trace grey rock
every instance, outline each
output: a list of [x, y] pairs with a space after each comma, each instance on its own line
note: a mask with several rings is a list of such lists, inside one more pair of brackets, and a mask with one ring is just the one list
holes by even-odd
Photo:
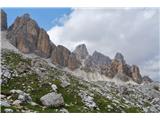
[[120, 80], [126, 82], [132, 79], [126, 75], [122, 73], [117, 73], [114, 77], [113, 79], [118, 80]]
[[64, 81], [62, 80], [60, 85], [64, 88], [70, 85], [70, 83], [66, 81]]
[[28, 103], [32, 101], [32, 98], [28, 95], [30, 94], [22, 93], [24, 94], [19, 94], [18, 99], [19, 100], [23, 102], [24, 102]]
[[51, 87], [54, 92], [57, 92], [57, 86], [54, 84], [52, 84]]
[[23, 94], [24, 92], [20, 90], [17, 90], [13, 89], [9, 91], [11, 92], [9, 93], [14, 93], [12, 94], [16, 93], [19, 94]]
[[111, 64], [111, 59], [109, 57], [102, 54], [96, 51], [95, 51], [92, 56], [90, 56], [86, 59], [84, 63], [85, 67], [85, 69], [88, 69], [92, 71], [96, 70], [96, 71], [100, 69], [102, 69], [100, 68]]
[[30, 105], [34, 106], [38, 105], [38, 104], [34, 102], [30, 102]]
[[86, 106], [93, 109], [93, 108], [97, 108], [97, 106], [95, 102], [93, 101], [93, 97], [89, 96], [85, 91], [80, 91], [80, 93], [78, 94], [82, 99], [82, 100]]
[[13, 110], [11, 109], [6, 108], [5, 110], [4, 108], [4, 112], [7, 113], [13, 113]]
[[54, 93], [56, 92], [52, 92], [50, 93], [49, 93], [41, 97], [40, 100], [41, 101], [43, 105], [48, 107], [51, 106], [58, 107], [64, 105], [64, 101], [62, 95], [60, 94]]
[[18, 106], [23, 102], [19, 100], [15, 100], [12, 104], [13, 105]]
[[118, 52], [118, 54], [117, 52], [114, 59], [118, 60], [120, 63], [125, 64], [125, 62], [124, 58], [122, 54]]
[[61, 108], [59, 112], [64, 113], [69, 113], [69, 111], [67, 109], [63, 108], [62, 109]]
[[74, 54], [75, 52], [76, 57], [78, 60], [85, 59], [89, 54], [85, 44], [80, 44], [80, 46], [79, 44], [73, 52]]
[[0, 106], [9, 107], [10, 107], [10, 103], [6, 102], [8, 101], [2, 101], [2, 99], [0, 102]]

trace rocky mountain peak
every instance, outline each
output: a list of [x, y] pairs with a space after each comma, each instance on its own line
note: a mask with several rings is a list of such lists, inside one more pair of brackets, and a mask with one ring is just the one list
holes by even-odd
[[51, 54], [51, 49], [50, 40], [48, 35], [46, 31], [38, 26], [37, 22], [31, 18], [29, 14], [25, 14], [20, 17], [17, 17], [13, 24], [9, 27], [7, 37], [10, 41], [11, 45], [12, 44], [20, 50], [21, 52], [26, 53], [34, 53], [42, 57], [49, 58]]
[[107, 56], [106, 56], [101, 53], [97, 51], [95, 51], [92, 55], [92, 59], [95, 63], [99, 65], [103, 65], [110, 64], [111, 63], [111, 59]]
[[85, 59], [89, 54], [85, 44], [80, 44], [80, 46], [79, 44], [73, 52], [74, 53], [75, 53], [77, 59], [82, 60], [80, 59]]
[[0, 11], [0, 15], [1, 19], [0, 17], [1, 21], [0, 19], [0, 25], [1, 31], [3, 31], [7, 30], [7, 15], [4, 10], [1, 9]]
[[[91, 55], [89, 55], [88, 51], [85, 44], [81, 44], [77, 46], [75, 50], [72, 52], [68, 49], [65, 47], [61, 45], [56, 46], [54, 43], [52, 43], [46, 31], [42, 28], [40, 28], [35, 20], [31, 18], [29, 14], [24, 14], [23, 16], [17, 17], [13, 24], [11, 25], [7, 31], [7, 37], [10, 43], [16, 47], [17, 48], [23, 53], [34, 53], [41, 57], [46, 58], [50, 58], [52, 63], [58, 66], [65, 67], [69, 68], [70, 70], [74, 70], [78, 68], [82, 68], [82, 70], [85, 70], [93, 72], [98, 72], [101, 74], [105, 75], [105, 76], [113, 78], [117, 73], [126, 75], [128, 77], [132, 78], [133, 80], [134, 81], [138, 83], [142, 83], [142, 79], [139, 68], [135, 65], [131, 66], [127, 64], [126, 63], [122, 54], [118, 52], [117, 54], [116, 52], [115, 58], [112, 60], [108, 57], [97, 51], [96, 51]], [[7, 20], [7, 16], [5, 12], [1, 9], [1, 17], [3, 16], [1, 23], [2, 27], [1, 28], [7, 29], [7, 25], [6, 24]], [[150, 81], [149, 79], [145, 77], [145, 80]]]
[[117, 52], [114, 58], [116, 60], [123, 64], [125, 64], [125, 61], [123, 55], [121, 53]]
[[23, 15], [22, 14], [22, 18], [26, 19], [27, 20], [31, 19], [30, 18], [30, 14], [26, 13]]

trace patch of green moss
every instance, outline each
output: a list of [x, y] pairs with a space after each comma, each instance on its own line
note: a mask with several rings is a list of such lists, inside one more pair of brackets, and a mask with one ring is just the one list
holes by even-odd
[[17, 65], [21, 62], [24, 62], [28, 64], [29, 65], [31, 65], [31, 60], [26, 58], [24, 59], [20, 54], [10, 51], [6, 51], [8, 52], [4, 52], [2, 55], [2, 56], [4, 59], [4, 63], [8, 65], [13, 69], [15, 69]]
[[128, 108], [125, 108], [125, 112], [130, 113], [141, 113], [143, 111], [138, 107], [132, 106]]
[[[100, 110], [99, 111], [99, 112], [106, 113], [118, 113], [122, 111], [116, 106], [112, 104], [114, 103], [110, 100], [106, 98], [101, 95], [97, 94], [95, 94], [94, 99]], [[108, 108], [108, 106], [111, 106], [111, 108]]]

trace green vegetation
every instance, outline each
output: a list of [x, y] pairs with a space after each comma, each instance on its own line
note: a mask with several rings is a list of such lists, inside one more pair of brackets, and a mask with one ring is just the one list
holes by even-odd
[[[31, 69], [31, 59], [26, 59], [24, 58], [20, 55], [16, 53], [10, 51], [6, 51], [2, 56], [4, 60], [3, 64], [7, 65], [11, 68], [9, 69], [16, 71], [20, 64], [21, 65], [25, 65], [23, 64], [30, 66], [29, 70], [27, 72], [23, 73], [18, 73], [17, 72], [18, 76], [13, 76], [9, 79], [7, 83], [1, 85], [1, 93], [7, 96], [11, 96], [11, 100], [16, 100], [18, 96], [17, 94], [12, 94], [11, 95], [10, 90], [15, 89], [21, 90], [27, 93], [29, 93], [33, 101], [34, 102], [38, 104], [35, 106], [33, 106], [29, 103], [24, 104], [19, 107], [15, 106], [7, 107], [1, 107], [1, 110], [3, 113], [5, 108], [10, 108], [14, 110], [14, 112], [22, 112], [22, 110], [31, 110], [31, 112], [59, 112], [59, 111], [62, 107], [66, 109], [70, 112], [76, 113], [76, 112], [80, 113], [81, 112], [100, 112], [105, 113], [109, 112], [111, 113], [115, 112], [118, 113], [124, 110], [124, 112], [142, 112], [140, 108], [131, 106], [129, 107], [123, 107], [121, 106], [125, 104], [124, 101], [119, 98], [120, 103], [118, 104], [108, 99], [95, 91], [91, 91], [89, 86], [93, 87], [97, 87], [97, 86], [86, 81], [79, 81], [79, 79], [71, 75], [52, 67], [47, 68], [48, 74], [46, 74], [44, 78], [42, 78], [36, 74], [36, 72]], [[57, 92], [62, 94], [63, 97], [65, 102], [65, 106], [59, 107], [60, 108], [50, 107], [47, 108], [41, 105], [40, 99], [41, 97], [50, 92], [52, 92], [51, 85], [55, 84], [58, 88]], [[80, 90], [88, 91], [93, 94], [94, 94], [94, 100], [98, 107], [99, 108], [92, 109], [88, 108], [82, 101], [81, 97], [77, 94], [79, 94]], [[61, 79], [60, 79], [64, 74], [67, 76], [68, 80], [70, 83], [70, 85], [64, 88], [61, 85]], [[145, 106], [150, 106], [147, 102]], [[116, 94], [114, 95], [112, 96], [116, 96]]]
[[5, 64], [10, 66], [12, 69], [16, 69], [16, 68], [18, 64], [23, 62], [24, 63], [28, 63], [26, 64], [31, 65], [31, 60], [26, 58], [25, 59], [23, 58], [22, 57], [20, 54], [13, 52], [7, 50], [6, 52], [5, 50], [5, 54], [2, 54], [2, 58], [3, 57], [5, 61], [4, 62]]

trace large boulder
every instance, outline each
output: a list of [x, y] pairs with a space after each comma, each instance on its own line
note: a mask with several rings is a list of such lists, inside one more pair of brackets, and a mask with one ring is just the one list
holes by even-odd
[[8, 101], [2, 101], [2, 99], [0, 102], [0, 106], [9, 107], [11, 106], [10, 103], [6, 102]]
[[80, 44], [80, 46], [79, 44], [73, 52], [74, 53], [75, 53], [77, 59], [80, 60], [85, 59], [89, 54], [85, 44]]
[[50, 92], [52, 93], [49, 93], [41, 97], [40, 100], [44, 106], [51, 107], [49, 106], [57, 107], [65, 105], [64, 104], [64, 100], [61, 94], [58, 94], [54, 92]]
[[0, 19], [0, 25], [1, 31], [3, 31], [7, 30], [7, 15], [1, 8], [0, 13], [1, 19], [0, 17], [1, 21]]

